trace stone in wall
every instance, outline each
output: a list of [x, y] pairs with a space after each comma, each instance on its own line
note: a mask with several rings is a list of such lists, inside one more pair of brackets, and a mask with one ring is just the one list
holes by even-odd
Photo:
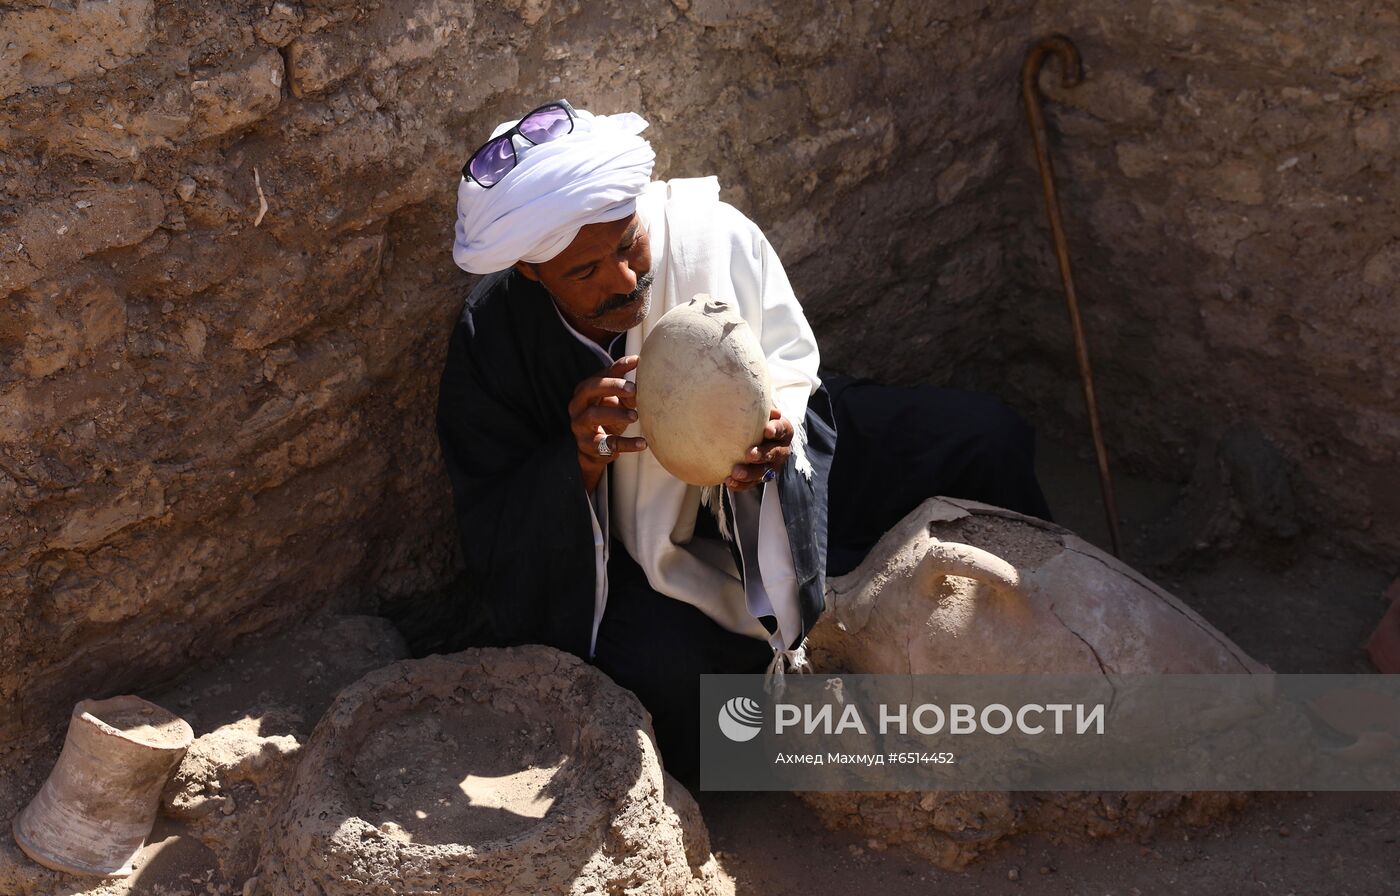
[[150, 184], [96, 184], [75, 190], [63, 197], [27, 208], [0, 232], [0, 239], [9, 251], [0, 267], [0, 291], [10, 292], [29, 285], [48, 271], [59, 271], [76, 261], [105, 249], [134, 245], [152, 234], [164, 219], [164, 206], [159, 194]]
[[363, 64], [367, 50], [360, 47], [344, 47], [344, 42], [329, 34], [317, 33], [295, 39], [288, 47], [287, 58], [290, 87], [294, 95], [300, 98], [323, 93], [359, 70]]
[[28, 89], [57, 85], [77, 77], [100, 74], [118, 67], [145, 51], [152, 37], [153, 0], [81, 0], [68, 8], [32, 8], [6, 12], [4, 20], [3, 43], [0, 47], [0, 100]]

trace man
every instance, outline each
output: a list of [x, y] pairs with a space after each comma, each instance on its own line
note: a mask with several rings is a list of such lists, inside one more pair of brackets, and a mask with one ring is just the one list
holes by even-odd
[[[667, 768], [689, 779], [698, 765], [698, 675], [708, 672], [772, 672], [803, 664], [802, 643], [824, 607], [825, 575], [852, 569], [885, 530], [930, 494], [959, 494], [1047, 514], [1029, 466], [1029, 432], [1013, 415], [997, 410], [1009, 449], [987, 452], [986, 426], [950, 426], [910, 407], [915, 393], [841, 379], [840, 386], [870, 413], [834, 412], [818, 371], [818, 347], [777, 257], [758, 227], [719, 198], [714, 178], [650, 182], [654, 153], [639, 133], [648, 125], [636, 115], [596, 116], [559, 101], [502, 124], [467, 163], [459, 189], [454, 260], [469, 273], [490, 274], [473, 290], [453, 335], [439, 397], [439, 437], [452, 482], [471, 591], [465, 639], [472, 644], [546, 643], [590, 659], [640, 698], [650, 712]], [[721, 487], [698, 489], [675, 480], [648, 454], [637, 423], [632, 374], [642, 342], [662, 313], [702, 292], [734, 302], [767, 355], [775, 405], [761, 443], [750, 448]], [[845, 415], [858, 451], [835, 455], [835, 421]], [[986, 401], [960, 397], [966, 419], [987, 420]], [[828, 483], [834, 518], [832, 564], [828, 564]]]

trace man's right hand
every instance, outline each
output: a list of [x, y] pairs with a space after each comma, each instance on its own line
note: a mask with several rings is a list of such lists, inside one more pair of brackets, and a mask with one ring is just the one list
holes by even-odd
[[[579, 462], [587, 494], [592, 494], [608, 464], [621, 453], [645, 450], [647, 444], [643, 438], [628, 438], [620, 435], [637, 419], [635, 385], [622, 377], [637, 367], [639, 356], [625, 356], [594, 376], [584, 380], [576, 388], [569, 405], [572, 431], [576, 441]], [[606, 439], [611, 455], [600, 454], [600, 447]]]

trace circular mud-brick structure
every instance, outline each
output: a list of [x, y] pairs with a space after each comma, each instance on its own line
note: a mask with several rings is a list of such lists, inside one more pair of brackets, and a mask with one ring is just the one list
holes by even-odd
[[550, 648], [481, 649], [396, 663], [366, 676], [340, 694], [315, 729], [296, 770], [284, 808], [268, 832], [252, 891], [263, 896], [384, 896], [426, 893], [467, 896], [610, 893], [705, 896], [725, 890], [692, 796], [661, 771], [647, 715], [635, 696], [575, 657]]

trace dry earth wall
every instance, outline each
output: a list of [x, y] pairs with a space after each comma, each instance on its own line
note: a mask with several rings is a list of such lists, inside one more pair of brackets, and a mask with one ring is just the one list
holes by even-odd
[[[1394, 561], [1400, 550], [1400, 317], [1395, 294], [1400, 265], [1400, 183], [1396, 179], [1400, 132], [1400, 12], [1393, 3], [1352, 0], [1322, 4], [1134, 0], [1110, 4], [1047, 0], [1035, 8], [1036, 31], [1072, 34], [1084, 57], [1086, 81], [1073, 89], [1060, 88], [1057, 62], [1047, 63], [1044, 79], [1065, 217], [1111, 448], [1131, 468], [1188, 478], [1199, 454], [1228, 426], [1248, 425], [1272, 443], [1290, 468], [1303, 527]], [[1088, 442], [1061, 293], [1031, 158], [1021, 141], [1013, 188], [1032, 200], [1019, 229], [1002, 351], [983, 379], [1000, 384], [1046, 426], [1071, 427], [1077, 441]]]
[[557, 95], [598, 111], [636, 110], [651, 120], [661, 176], [719, 174], [728, 198], [765, 227], [781, 251], [834, 363], [901, 379], [942, 379], [991, 339], [1008, 216], [999, 186], [1017, 110], [1008, 97], [1031, 2], [603, 2], [392, 0], [382, 2], [83, 1], [0, 3], [0, 609], [0, 753], [18, 730], [60, 721], [75, 698], [134, 689], [228, 651], [239, 636], [285, 625], [323, 605], [370, 609], [443, 586], [456, 574], [455, 536], [431, 423], [438, 369], [468, 281], [448, 254], [457, 170], [494, 123]]

